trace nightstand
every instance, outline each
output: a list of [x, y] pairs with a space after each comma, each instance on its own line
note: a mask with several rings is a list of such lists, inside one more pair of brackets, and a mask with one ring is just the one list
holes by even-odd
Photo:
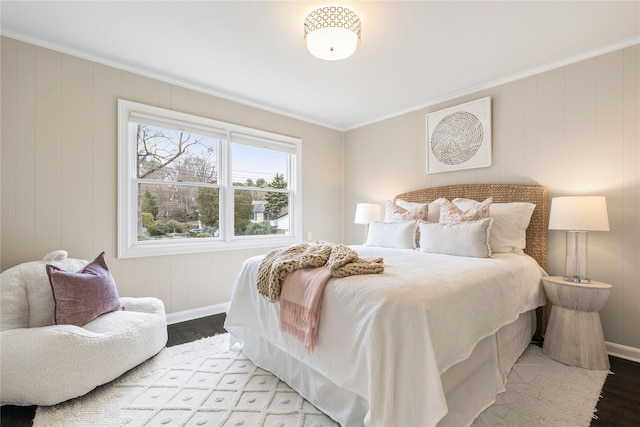
[[544, 340], [543, 352], [553, 359], [565, 364], [589, 369], [608, 370], [610, 366], [603, 335], [599, 312], [608, 300], [612, 286], [606, 283], [594, 281], [587, 283], [576, 283], [567, 281], [558, 276], [550, 276], [542, 278], [546, 294], [553, 304]]

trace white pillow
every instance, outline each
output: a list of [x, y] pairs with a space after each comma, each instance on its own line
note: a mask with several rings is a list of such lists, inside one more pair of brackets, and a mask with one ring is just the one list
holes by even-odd
[[[440, 212], [440, 207], [442, 198], [436, 200], [429, 203], [428, 206], [427, 218], [426, 221], [431, 222], [439, 222]], [[412, 202], [406, 201], [398, 198], [395, 202], [400, 207], [410, 211], [424, 205], [422, 203]]]
[[388, 223], [375, 221], [370, 223], [366, 246], [375, 246], [402, 249], [416, 249], [416, 239], [415, 235], [417, 227], [416, 221], [406, 222]]
[[493, 218], [486, 218], [478, 220], [447, 224], [441, 223], [429, 223], [419, 222], [420, 238], [420, 251], [423, 252], [445, 254], [461, 256], [486, 258], [491, 256], [491, 250], [489, 242], [489, 236]]
[[[526, 230], [530, 222], [531, 217], [536, 205], [531, 203], [521, 202], [513, 202], [509, 203], [492, 203], [490, 207], [490, 217], [494, 219], [491, 231], [490, 239], [492, 252], [497, 253], [511, 252], [522, 253], [526, 245]], [[477, 201], [469, 199], [454, 199], [453, 203], [462, 209], [472, 206]]]

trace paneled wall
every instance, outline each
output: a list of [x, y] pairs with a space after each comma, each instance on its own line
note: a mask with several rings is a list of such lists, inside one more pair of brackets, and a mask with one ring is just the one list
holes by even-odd
[[[546, 186], [550, 197], [570, 195], [603, 195], [607, 197], [611, 232], [590, 232], [589, 239], [589, 274], [595, 279], [612, 283], [613, 287], [610, 299], [601, 313], [606, 341], [628, 347], [640, 359], [640, 93], [639, 45], [631, 47], [469, 95], [350, 131], [345, 133], [345, 238], [348, 243], [359, 243], [363, 228], [352, 224], [357, 201], [381, 203], [399, 193], [424, 187], [463, 183], [538, 183]], [[493, 167], [435, 174], [426, 174], [425, 114], [486, 96], [492, 97]], [[565, 235], [563, 231], [549, 231], [548, 274], [564, 274]]]
[[[303, 142], [303, 237], [358, 244], [362, 239], [362, 226], [352, 225], [356, 202], [382, 202], [398, 193], [427, 186], [491, 182], [538, 183], [547, 186], [550, 196], [589, 194], [607, 196], [611, 231], [590, 233], [590, 276], [614, 285], [609, 302], [601, 312], [606, 341], [640, 352], [640, 77], [638, 45], [409, 113], [344, 133], [10, 39], [2, 37], [0, 263], [2, 270], [24, 261], [38, 259], [50, 251], [64, 247], [74, 257], [91, 258], [104, 249], [122, 296], [152, 295], [162, 298], [170, 314], [227, 302], [241, 261], [267, 250], [248, 250], [116, 260], [116, 100], [122, 98], [301, 138]], [[425, 113], [486, 96], [492, 96], [493, 128], [493, 167], [473, 170], [426, 175]], [[548, 273], [561, 274], [564, 269], [564, 234], [560, 231], [549, 231]]]
[[116, 259], [117, 193], [117, 99], [121, 98], [295, 137], [302, 138], [302, 177], [304, 239], [310, 231], [313, 237], [330, 241], [342, 241], [342, 133], [205, 94], [7, 38], [2, 38], [1, 199], [1, 234], [0, 257], [2, 270], [22, 262], [41, 258], [51, 250], [66, 249], [72, 257], [90, 259], [104, 250], [122, 296], [157, 296], [164, 301], [169, 314], [228, 302], [235, 277], [243, 260], [269, 249], [243, 250], [121, 260]]

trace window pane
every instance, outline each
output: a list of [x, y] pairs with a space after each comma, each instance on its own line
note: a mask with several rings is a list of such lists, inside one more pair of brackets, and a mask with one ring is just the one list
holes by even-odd
[[218, 175], [217, 158], [219, 139], [191, 133], [144, 124], [136, 123], [137, 159], [137, 177], [141, 178], [183, 182], [195, 182], [214, 183], [218, 182]]
[[210, 237], [219, 237], [219, 189], [215, 188], [177, 185], [152, 184], [142, 183], [138, 185], [138, 223], [137, 240], [178, 239]]
[[232, 150], [232, 179], [233, 185], [243, 185], [250, 186], [265, 187], [279, 176], [278, 182], [279, 186], [272, 188], [288, 188], [288, 154], [284, 152], [270, 149], [235, 143], [231, 144]]
[[270, 191], [266, 191], [244, 190], [239, 188], [235, 188], [234, 193], [234, 232], [235, 236], [252, 235], [260, 235], [289, 234], [289, 194]]
[[300, 139], [119, 99], [118, 104], [118, 257], [124, 258], [263, 247], [270, 247], [298, 243], [301, 235], [301, 201], [298, 196], [302, 165], [297, 159], [301, 151]]

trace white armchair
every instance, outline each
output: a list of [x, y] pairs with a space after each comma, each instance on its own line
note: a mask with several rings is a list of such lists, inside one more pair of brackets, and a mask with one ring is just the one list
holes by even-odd
[[67, 271], [80, 271], [88, 261], [67, 258], [65, 251], [56, 251], [41, 261], [23, 263], [0, 273], [0, 404], [22, 405], [53, 405], [85, 394], [100, 385], [107, 383], [156, 354], [166, 345], [167, 339], [166, 317], [162, 301], [155, 298], [119, 298], [122, 309], [104, 314], [82, 326], [54, 325], [54, 299], [45, 266], [50, 264]]

